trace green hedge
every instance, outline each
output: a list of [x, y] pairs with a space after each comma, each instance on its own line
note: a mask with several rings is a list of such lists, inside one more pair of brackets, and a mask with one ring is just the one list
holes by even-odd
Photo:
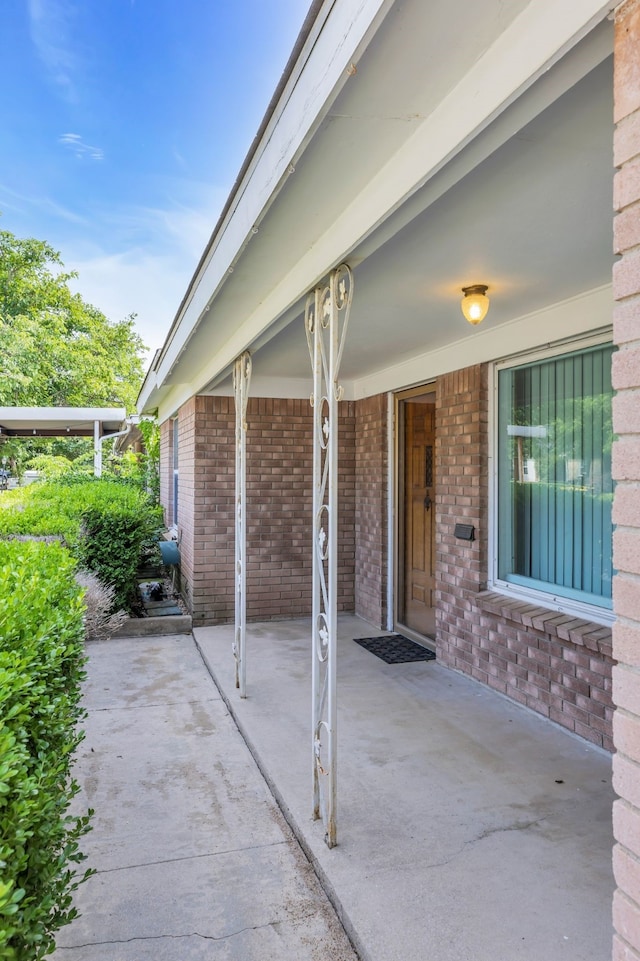
[[141, 513], [139, 508], [121, 503], [114, 503], [86, 509], [83, 514], [81, 533], [76, 546], [76, 553], [81, 567], [96, 574], [102, 582], [115, 588], [114, 609], [129, 609], [136, 597], [137, 586], [136, 574], [145, 545], [150, 541], [157, 541], [161, 521], [158, 511], [150, 509]]
[[128, 609], [135, 596], [135, 575], [142, 554], [157, 540], [162, 523], [161, 509], [153, 504], [149, 496], [137, 486], [124, 482], [73, 477], [56, 481], [32, 484], [27, 487], [4, 493], [0, 499], [0, 538], [19, 535], [59, 536], [76, 557], [80, 565], [96, 575], [115, 590], [114, 606]]
[[42, 958], [53, 950], [56, 931], [73, 919], [72, 892], [88, 873], [78, 874], [77, 865], [84, 859], [78, 848], [79, 839], [88, 831], [89, 816], [71, 817], [68, 806], [79, 787], [71, 776], [72, 754], [83, 736], [77, 725], [83, 714], [80, 704], [80, 685], [84, 677], [83, 626], [84, 602], [74, 577], [75, 561], [60, 544], [0, 542], [0, 958], [27, 961]]

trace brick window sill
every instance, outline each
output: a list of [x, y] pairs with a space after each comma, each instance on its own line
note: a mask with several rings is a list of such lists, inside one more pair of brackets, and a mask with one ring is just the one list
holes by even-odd
[[586, 620], [538, 606], [494, 592], [485, 591], [476, 595], [476, 604], [481, 611], [493, 614], [526, 627], [533, 628], [549, 635], [607, 657], [612, 657], [612, 628]]

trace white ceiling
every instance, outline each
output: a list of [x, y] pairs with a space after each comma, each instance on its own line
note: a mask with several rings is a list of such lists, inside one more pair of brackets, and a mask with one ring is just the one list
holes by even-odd
[[[389, 239], [365, 258], [367, 243], [348, 260], [355, 266], [355, 293], [341, 375], [344, 380], [366, 376], [406, 358], [478, 334], [465, 320], [459, 308], [462, 285], [488, 283], [491, 308], [485, 324], [495, 327], [610, 282], [612, 263], [612, 64], [609, 58]], [[253, 356], [254, 377], [309, 377], [309, 360], [300, 305], [291, 323]], [[402, 339], [398, 342], [397, 330], [401, 321]], [[434, 193], [433, 183], [423, 191]]]

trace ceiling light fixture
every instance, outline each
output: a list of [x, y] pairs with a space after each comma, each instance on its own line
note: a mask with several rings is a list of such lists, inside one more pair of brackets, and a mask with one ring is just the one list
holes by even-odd
[[464, 316], [469, 323], [473, 325], [479, 325], [485, 317], [489, 307], [490, 301], [486, 294], [489, 286], [481, 284], [476, 284], [466, 287], [461, 288], [464, 296], [461, 302], [461, 308]]

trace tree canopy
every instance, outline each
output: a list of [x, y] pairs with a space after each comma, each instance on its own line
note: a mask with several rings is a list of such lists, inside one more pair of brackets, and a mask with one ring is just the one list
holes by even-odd
[[128, 412], [133, 411], [143, 375], [144, 344], [134, 329], [135, 314], [114, 323], [71, 290], [68, 284], [77, 274], [65, 271], [60, 255], [46, 242], [30, 238], [22, 240], [6, 230], [0, 233], [0, 406], [125, 406]]

